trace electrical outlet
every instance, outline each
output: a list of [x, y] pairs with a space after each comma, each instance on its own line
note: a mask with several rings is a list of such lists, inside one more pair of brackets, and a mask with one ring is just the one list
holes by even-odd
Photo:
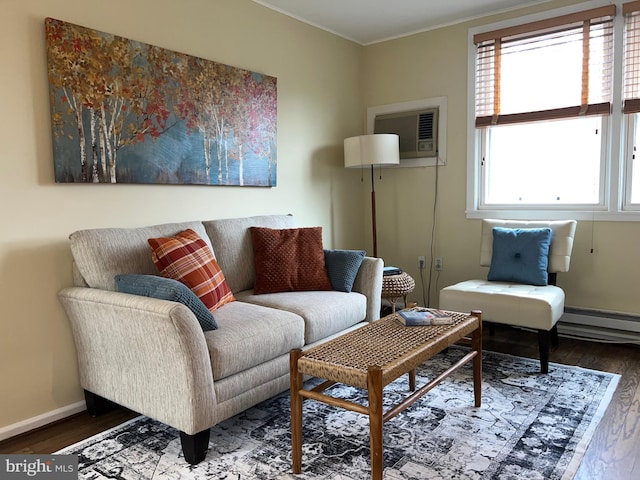
[[419, 269], [421, 269], [421, 270], [425, 268], [425, 256], [418, 256], [418, 261]]
[[443, 269], [443, 258], [441, 257], [436, 257], [435, 260], [435, 270], [438, 271], [442, 271]]

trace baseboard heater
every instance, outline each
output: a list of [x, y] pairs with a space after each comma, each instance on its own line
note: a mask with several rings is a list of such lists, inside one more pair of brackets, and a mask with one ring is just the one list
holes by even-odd
[[558, 334], [573, 336], [593, 340], [614, 343], [629, 343], [640, 344], [640, 315], [573, 307], [565, 307], [565, 311], [558, 324]]

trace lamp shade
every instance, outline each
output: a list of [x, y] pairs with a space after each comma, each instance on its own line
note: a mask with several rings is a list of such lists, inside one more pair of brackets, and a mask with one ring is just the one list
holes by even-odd
[[345, 167], [349, 168], [376, 165], [390, 165], [399, 164], [399, 136], [395, 134], [371, 134], [351, 137], [344, 140], [344, 149]]

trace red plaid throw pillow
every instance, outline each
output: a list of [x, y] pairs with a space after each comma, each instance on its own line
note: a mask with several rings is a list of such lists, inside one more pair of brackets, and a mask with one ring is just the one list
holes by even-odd
[[177, 234], [173, 237], [147, 239], [152, 251], [152, 258], [161, 275], [181, 282], [188, 286], [212, 312], [221, 306], [235, 300], [222, 272], [209, 247], [193, 230], [187, 229]]

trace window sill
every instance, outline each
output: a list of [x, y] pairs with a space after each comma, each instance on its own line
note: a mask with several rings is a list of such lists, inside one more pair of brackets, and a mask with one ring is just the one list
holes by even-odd
[[466, 219], [487, 219], [485, 218], [498, 219], [531, 220], [557, 220], [572, 219], [586, 221], [614, 221], [633, 222], [640, 221], [640, 211], [610, 211], [576, 210], [541, 210], [533, 208], [529, 209], [496, 209], [466, 210]]

